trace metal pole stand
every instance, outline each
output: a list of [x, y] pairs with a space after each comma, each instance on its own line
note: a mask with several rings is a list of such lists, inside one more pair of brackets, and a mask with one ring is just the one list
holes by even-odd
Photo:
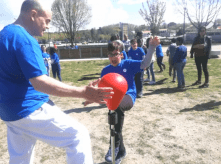
[[112, 164], [115, 164], [115, 136], [116, 134], [114, 124], [115, 126], [118, 122], [118, 119], [117, 114], [114, 110], [110, 110], [110, 112], [108, 114], [108, 122], [111, 126], [111, 143], [112, 159]]

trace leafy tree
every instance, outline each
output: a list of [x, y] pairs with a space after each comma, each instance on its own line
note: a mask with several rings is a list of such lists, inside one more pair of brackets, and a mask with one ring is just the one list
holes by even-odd
[[86, 0], [55, 0], [53, 4], [52, 5], [52, 10], [53, 14], [52, 19], [52, 25], [53, 25], [58, 28], [68, 36], [66, 36], [68, 39], [69, 37], [72, 47], [75, 40], [75, 36], [78, 30], [82, 28], [83, 28], [88, 24], [89, 24], [91, 16], [91, 9], [88, 5]]
[[145, 8], [144, 3], [142, 3], [143, 9], [143, 11], [141, 8], [139, 12], [140, 14], [150, 27], [151, 31], [153, 35], [157, 34], [159, 32], [159, 28], [163, 21], [163, 17], [166, 10], [166, 3], [162, 1], [158, 0], [148, 0], [146, 1], [147, 5], [147, 9]]

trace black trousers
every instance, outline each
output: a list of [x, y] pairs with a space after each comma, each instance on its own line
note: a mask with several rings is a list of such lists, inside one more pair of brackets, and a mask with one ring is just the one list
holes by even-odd
[[165, 64], [161, 61], [163, 61], [163, 57], [157, 57], [157, 63], [160, 69], [160, 71], [163, 71], [162, 66], [163, 65]]
[[198, 57], [195, 57], [195, 63], [197, 68], [198, 74], [198, 81], [200, 81], [201, 83], [202, 69], [203, 67], [203, 71], [205, 76], [205, 83], [208, 83], [209, 81], [209, 75], [207, 65], [208, 61], [208, 57], [206, 56], [202, 56]]
[[[124, 145], [122, 132], [123, 128], [125, 114], [124, 113], [129, 110], [133, 107], [133, 103], [130, 97], [131, 96], [126, 95], [119, 106], [115, 111], [118, 117], [118, 122], [115, 126], [114, 125], [116, 134], [115, 137], [115, 147], [119, 147], [119, 153], [122, 153], [122, 155], [125, 151], [125, 147]], [[110, 146], [111, 144], [111, 139], [110, 140]], [[111, 130], [111, 125], [110, 128]], [[111, 136], [109, 137], [111, 138]]]
[[134, 78], [136, 87], [137, 95], [142, 95], [143, 94], [142, 89], [143, 91], [143, 79], [144, 71], [136, 73]]

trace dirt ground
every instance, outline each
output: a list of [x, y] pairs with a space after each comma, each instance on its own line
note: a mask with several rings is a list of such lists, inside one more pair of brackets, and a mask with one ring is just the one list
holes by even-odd
[[[127, 156], [122, 162], [122, 164], [147, 164], [176, 163], [185, 164], [189, 163], [208, 164], [220, 164], [221, 158], [221, 114], [214, 111], [213, 108], [221, 106], [220, 94], [216, 93], [212, 95], [206, 95], [202, 98], [192, 99], [187, 95], [182, 98], [170, 91], [166, 92], [162, 89], [157, 93], [148, 86], [145, 86], [146, 90], [143, 98], [137, 100], [134, 107], [130, 111], [126, 112], [123, 134], [127, 152]], [[83, 100], [75, 99], [51, 97], [57, 105], [66, 113], [86, 126], [90, 133], [91, 139], [94, 163], [105, 164], [104, 160], [104, 156], [108, 150], [109, 132], [107, 120], [107, 113], [108, 109], [100, 106], [96, 104], [92, 104], [84, 108], [82, 104]], [[34, 164], [57, 164], [66, 163], [65, 158], [65, 151], [61, 149], [52, 147], [39, 141], [36, 143], [35, 160]], [[0, 164], [7, 164], [9, 159], [7, 150], [6, 127], [4, 123], [0, 120]]]

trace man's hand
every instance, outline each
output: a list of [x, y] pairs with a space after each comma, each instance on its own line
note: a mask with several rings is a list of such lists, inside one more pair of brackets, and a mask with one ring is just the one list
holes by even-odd
[[106, 102], [102, 99], [111, 99], [113, 94], [114, 94], [113, 89], [109, 87], [107, 87], [99, 88], [95, 87], [100, 81], [101, 80], [99, 77], [99, 79], [89, 83], [90, 84], [86, 87], [85, 88], [85, 97], [86, 101], [84, 102], [84, 106], [85, 106], [92, 103], [106, 104]]
[[160, 43], [160, 39], [156, 36], [157, 37], [152, 38], [154, 37], [150, 37], [149, 45], [156, 46], [158, 46]]

